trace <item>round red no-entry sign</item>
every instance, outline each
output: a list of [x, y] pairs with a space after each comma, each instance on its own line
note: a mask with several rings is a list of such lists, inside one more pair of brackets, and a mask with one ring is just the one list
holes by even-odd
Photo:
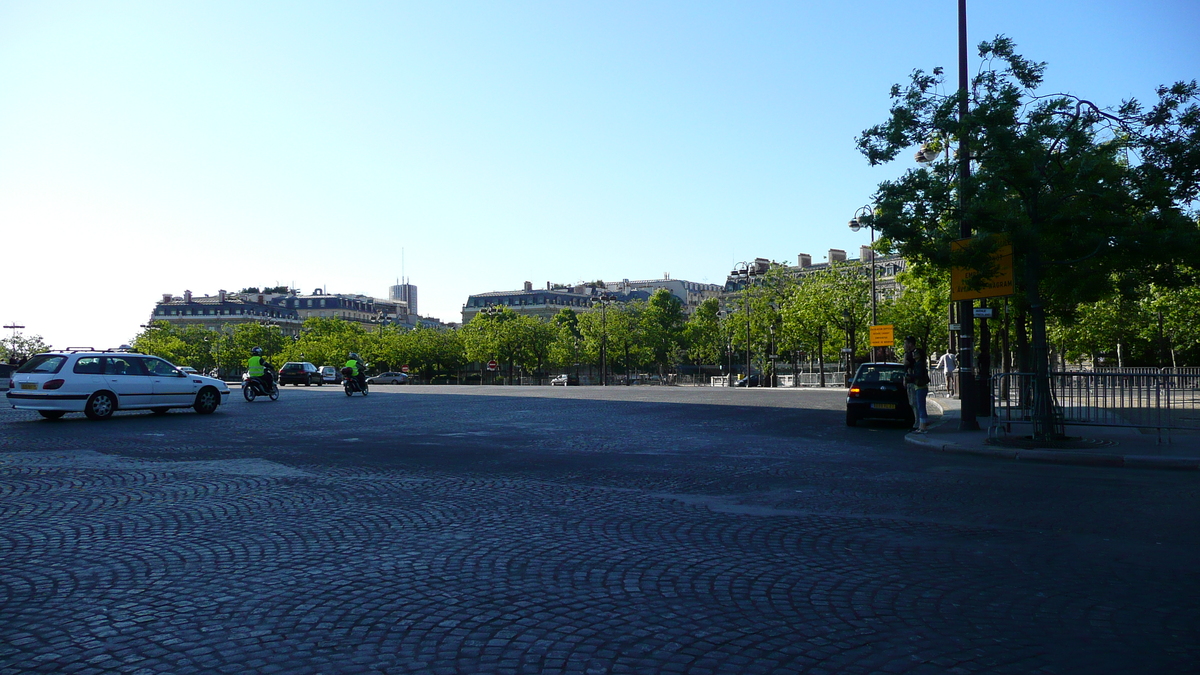
[[404, 365], [403, 367], [402, 365], [401, 372], [408, 374], [409, 370], [409, 366], [408, 365]]
[[497, 371], [499, 366], [498, 362], [494, 360], [490, 360], [487, 364], [487, 371]]

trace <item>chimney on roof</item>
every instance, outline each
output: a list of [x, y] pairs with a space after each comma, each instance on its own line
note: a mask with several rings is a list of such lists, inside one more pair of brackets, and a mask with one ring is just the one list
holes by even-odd
[[162, 302], [164, 303], [168, 303], [172, 301], [172, 294], [168, 293], [164, 293], [163, 295], [162, 293]]
[[873, 249], [869, 246], [860, 246], [860, 260], [864, 262], [869, 262], [874, 260], [874, 253]]
[[264, 304], [264, 295], [260, 293], [257, 297], [257, 302], [260, 304]]
[[192, 292], [189, 290], [185, 290], [183, 298], [185, 303], [191, 303], [192, 299]]
[[525, 281], [524, 284], [524, 290], [527, 291], [532, 291], [532, 282], [530, 281]]
[[226, 298], [227, 294], [226, 290], [222, 289], [218, 292], [219, 301], [222, 305], [226, 302]]
[[798, 256], [798, 266], [801, 268], [806, 268], [812, 265], [812, 258], [810, 254], [800, 253]]
[[840, 249], [829, 249], [828, 254], [828, 259], [830, 263], [837, 262], [845, 262], [847, 258], [845, 251]]
[[551, 283], [552, 282], [548, 281], [546, 283], [546, 290], [552, 290], [551, 287]]

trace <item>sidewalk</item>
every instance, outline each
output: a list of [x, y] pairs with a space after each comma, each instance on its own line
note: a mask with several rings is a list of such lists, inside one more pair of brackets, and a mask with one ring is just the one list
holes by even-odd
[[[1200, 433], [1179, 431], [1171, 432], [1164, 431], [1161, 445], [1157, 431], [1123, 428], [1066, 426], [1066, 435], [1083, 439], [1086, 447], [1075, 449], [1027, 449], [987, 443], [989, 418], [979, 417], [980, 431], [959, 431], [959, 400], [938, 397], [929, 399], [931, 410], [942, 409], [941, 420], [932, 426], [927, 434], [908, 433], [905, 438], [906, 444], [927, 450], [1016, 460], [1092, 466], [1192, 470], [1200, 470]], [[1013, 431], [1013, 436], [1029, 432], [1026, 426]]]

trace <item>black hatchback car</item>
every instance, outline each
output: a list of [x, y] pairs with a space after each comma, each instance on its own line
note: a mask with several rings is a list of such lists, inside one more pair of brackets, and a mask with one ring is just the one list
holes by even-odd
[[911, 426], [915, 418], [907, 397], [907, 390], [904, 380], [905, 368], [903, 364], [895, 363], [865, 363], [860, 365], [849, 388], [847, 400], [846, 420], [847, 426], [854, 426], [862, 419], [877, 419], [902, 421]]
[[288, 362], [281, 367], [278, 374], [278, 381], [280, 385], [289, 384], [311, 386], [312, 384], [323, 385], [324, 379], [318, 368], [310, 362]]

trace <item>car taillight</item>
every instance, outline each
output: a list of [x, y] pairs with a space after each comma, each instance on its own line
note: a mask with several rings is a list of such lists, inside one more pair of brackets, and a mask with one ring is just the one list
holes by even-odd
[[44, 383], [42, 388], [45, 390], [55, 390], [61, 388], [65, 383], [65, 379], [53, 379]]
[[853, 387], [849, 389], [849, 397], [859, 397], [862, 390], [858, 387]]

